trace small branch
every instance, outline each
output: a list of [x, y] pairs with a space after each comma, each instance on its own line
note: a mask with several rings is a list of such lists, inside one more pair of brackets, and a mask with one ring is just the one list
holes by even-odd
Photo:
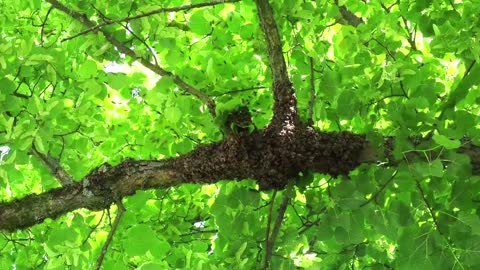
[[177, 12], [192, 9], [205, 7], [209, 6], [213, 6], [226, 3], [233, 3], [241, 1], [239, 0], [215, 0], [211, 2], [200, 3], [182, 6], [169, 8], [162, 8], [130, 17], [127, 17], [119, 19], [105, 21], [105, 22], [91, 27], [74, 35], [64, 39], [61, 41], [67, 41], [86, 34], [92, 32], [97, 31], [102, 28], [106, 26], [118, 23], [123, 23], [128, 22], [150, 16], [162, 13]]
[[395, 57], [394, 53], [391, 52], [385, 45], [375, 38], [372, 38], [372, 40], [376, 41], [378, 44], [386, 50], [388, 55], [395, 61], [396, 61], [396, 57]]
[[102, 211], [102, 214], [99, 220], [96, 225], [92, 228], [91, 228], [90, 232], [89, 232], [87, 237], [83, 240], [81, 246], [85, 245], [90, 238], [93, 233], [98, 227], [102, 222], [105, 215], [105, 211]]
[[389, 180], [387, 180], [373, 196], [369, 199], [360, 205], [359, 207], [362, 207], [366, 205], [372, 201], [376, 200], [376, 199], [385, 189], [394, 179], [398, 172], [398, 170], [396, 170], [392, 175]]
[[309, 58], [310, 62], [310, 97], [307, 115], [307, 123], [308, 125], [312, 125], [313, 123], [313, 113], [316, 95], [315, 92], [315, 88], [314, 84], [315, 80], [314, 73], [314, 65], [313, 58], [311, 57]]
[[392, 95], [388, 95], [378, 99], [378, 100], [373, 101], [368, 104], [368, 106], [370, 106], [378, 103], [386, 99], [390, 98], [399, 97], [403, 97], [401, 98], [405, 97], [405, 94], [390, 94]]
[[476, 60], [473, 60], [471, 64], [469, 66], [464, 73], [463, 77], [462, 78], [462, 79], [466, 77], [470, 72], [472, 68], [473, 68], [476, 63]]
[[319, 212], [317, 215], [318, 215], [318, 217], [317, 219], [313, 221], [309, 221], [305, 223], [299, 228], [298, 235], [301, 235], [314, 226], [316, 226], [320, 224], [321, 220], [321, 216], [326, 213], [328, 209], [327, 207], [323, 207]]
[[187, 233], [181, 234], [178, 236], [183, 237], [190, 236], [198, 234], [204, 234], [208, 233], [210, 234], [214, 234], [218, 233], [218, 230], [195, 230], [195, 231]]
[[[144, 58], [138, 57], [134, 51], [116, 39], [112, 34], [105, 30], [100, 28], [99, 30], [112, 45], [120, 52], [131, 57], [133, 59], [139, 61], [142, 65], [151, 70], [155, 73], [161, 76], [169, 77], [181, 88], [185, 91], [200, 99], [208, 108], [211, 115], [215, 117], [215, 102], [209, 96], [193, 87], [171, 72], [164, 69], [159, 66], [152, 63]], [[86, 15], [78, 12], [69, 8], [56, 0], [47, 0], [53, 7], [65, 13], [84, 24], [86, 26], [92, 28], [96, 25], [88, 19]]]
[[49, 169], [50, 173], [54, 176], [61, 182], [62, 186], [65, 186], [70, 185], [74, 182], [72, 178], [62, 167], [59, 162], [56, 161], [51, 155], [47, 154], [46, 155], [42, 153], [37, 150], [34, 143], [33, 142], [31, 150], [31, 153], [36, 157]]
[[414, 51], [417, 51], [417, 46], [416, 48], [415, 40], [416, 28], [415, 28], [412, 30], [409, 28], [407, 19], [403, 16], [401, 16], [401, 18], [405, 26], [405, 27], [407, 34], [407, 40], [411, 47]]
[[24, 229], [42, 222], [47, 218], [54, 219], [68, 212], [81, 208], [89, 209], [95, 211], [106, 209], [120, 198], [133, 195], [139, 189], [166, 188], [182, 183], [173, 168], [171, 160], [157, 161], [139, 161], [127, 160], [114, 167], [105, 164], [91, 171], [82, 181], [44, 192], [40, 194], [33, 193], [22, 198], [6, 202], [0, 200], [0, 231], [12, 232], [18, 229]]
[[108, 248], [112, 241], [114, 235], [119, 225], [125, 211], [126, 211], [124, 206], [122, 202], [118, 200], [117, 205], [117, 213], [115, 219], [115, 220], [109, 233], [107, 237], [107, 239], [102, 248], [100, 255], [97, 260], [95, 269], [98, 270], [100, 269], [103, 262], [105, 256], [108, 250]]
[[345, 5], [339, 6], [338, 5], [338, 0], [336, 0], [335, 3], [339, 8], [341, 16], [348, 24], [352, 26], [357, 27], [358, 25], [363, 23], [363, 21], [362, 19], [358, 17], [344, 6]]
[[[159, 66], [159, 62], [155, 53], [151, 46], [148, 45], [146, 41], [140, 37], [132, 30], [126, 25], [119, 23], [119, 24], [135, 38], [143, 44], [150, 53], [153, 59], [156, 66]], [[104, 21], [109, 20], [106, 15], [105, 15], [98, 9], [94, 6], [92, 4], [92, 6], [97, 12], [97, 13], [101, 15], [100, 17], [104, 19]]]
[[49, 8], [41, 25], [40, 37], [40, 41], [43, 47], [43, 41], [45, 30], [44, 32], [45, 28], [45, 27], [47, 23], [48, 18], [50, 14], [53, 9], [53, 7]]
[[415, 179], [417, 189], [418, 189], [422, 198], [422, 199], [426, 206], [429, 213], [432, 218], [434, 224], [439, 234], [443, 236], [443, 234], [441, 230], [440, 231], [440, 227], [436, 217], [435, 217], [433, 208], [432, 207], [428, 201], [424, 192], [418, 179]]
[[415, 179], [416, 184], [417, 188], [419, 191], [423, 201], [427, 208], [428, 212], [432, 219], [435, 227], [439, 234], [444, 240], [448, 247], [455, 261], [460, 265], [462, 269], [465, 269], [461, 263], [460, 262], [457, 256], [454, 251], [454, 247], [455, 245], [453, 244], [451, 239], [445, 235], [443, 233], [440, 229], [438, 221], [436, 217], [435, 218], [434, 210], [430, 203], [428, 201], [425, 192], [424, 192], [418, 179]]
[[479, 71], [480, 73], [476, 60], [473, 60], [472, 62], [463, 74], [462, 79], [459, 83], [450, 93], [440, 107], [439, 111], [441, 112], [437, 119], [443, 119], [445, 112], [449, 109], [455, 107], [456, 103], [465, 97], [468, 93], [469, 89], [472, 85], [468, 82], [472, 79], [466, 76], [473, 77], [478, 77]]
[[[270, 248], [270, 233], [272, 216], [275, 199], [277, 192], [278, 191], [274, 190], [272, 196], [272, 198], [270, 202], [269, 213], [267, 218], [267, 222], [266, 235], [265, 242], [267, 253]], [[265, 257], [265, 262], [264, 267], [268, 268], [268, 262], [266, 258]]]
[[277, 218], [273, 229], [268, 239], [266, 250], [265, 260], [263, 269], [265, 270], [268, 269], [272, 255], [273, 255], [273, 248], [277, 237], [280, 230], [280, 228], [284, 218], [286, 209], [290, 201], [290, 197], [289, 196], [285, 194], [280, 206], [278, 212]]
[[452, 0], [448, 0], [451, 6], [454, 11], [458, 12], [455, 7], [454, 2], [453, 4]]
[[397, 4], [398, 3], [394, 3], [392, 4], [388, 7], [386, 6], [382, 3], [380, 3], [381, 7], [388, 13], [390, 13], [391, 8]]
[[249, 91], [257, 90], [261, 89], [265, 89], [268, 87], [262, 86], [256, 86], [258, 87], [253, 87], [240, 89], [236, 89], [228, 91], [225, 92], [220, 94], [214, 95], [216, 97], [227, 95], [236, 94]]
[[400, 87], [404, 96], [408, 99], [409, 99], [409, 97], [406, 90], [405, 89], [403, 82], [404, 81], [400, 81], [400, 83], [399, 81]]

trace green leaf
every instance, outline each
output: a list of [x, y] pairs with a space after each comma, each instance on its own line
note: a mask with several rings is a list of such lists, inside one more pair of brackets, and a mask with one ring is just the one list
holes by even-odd
[[394, 200], [391, 205], [391, 207], [392, 211], [396, 214], [397, 218], [396, 220], [399, 225], [405, 227], [410, 225], [413, 224], [414, 220], [409, 206], [402, 202], [398, 200]]
[[236, 252], [235, 251], [235, 256], [238, 262], [241, 262], [242, 260], [241, 258], [243, 253], [245, 250], [247, 246], [247, 242], [243, 242], [245, 243], [242, 243], [240, 247], [239, 246]]
[[167, 107], [164, 112], [165, 118], [167, 121], [173, 125], [177, 124], [177, 122], [181, 119], [182, 115], [182, 113], [179, 108], [173, 107]]
[[35, 145], [41, 153], [45, 153], [47, 152], [46, 147], [43, 140], [41, 136], [35, 136], [35, 140], [34, 138]]
[[128, 256], [140, 256], [144, 255], [148, 251], [152, 251], [156, 252], [165, 253], [170, 247], [163, 242], [158, 239], [155, 232], [148, 226], [143, 224], [139, 224], [131, 227], [126, 232], [126, 237], [123, 241], [123, 247], [125, 251]]
[[478, 236], [479, 234], [480, 236], [480, 218], [478, 215], [465, 213], [464, 211], [463, 211], [459, 213], [458, 218], [460, 221], [461, 222], [467, 224], [471, 229], [473, 234]]
[[205, 19], [203, 10], [198, 10], [200, 11], [197, 11], [192, 14], [188, 23], [188, 25], [191, 31], [196, 34], [200, 35], [204, 35], [208, 34], [211, 30], [210, 22]]
[[15, 85], [10, 79], [6, 78], [2, 78], [0, 81], [1, 92], [6, 94], [10, 94], [11, 93], [15, 90], [16, 86]]
[[460, 147], [461, 146], [461, 142], [459, 140], [455, 139], [450, 139], [443, 135], [438, 134], [434, 134], [433, 136], [433, 140], [438, 144], [446, 148], [447, 149], [456, 149]]
[[111, 88], [119, 90], [121, 89], [129, 86], [129, 79], [127, 75], [122, 73], [108, 73], [106, 77], [106, 80], [108, 84]]
[[337, 113], [340, 117], [349, 119], [353, 117], [358, 111], [358, 107], [359, 103], [358, 104], [357, 99], [355, 93], [352, 91], [346, 90], [348, 91], [343, 91], [338, 98], [337, 103]]
[[81, 78], [88, 78], [92, 77], [96, 74], [97, 70], [97, 67], [96, 62], [95, 62], [91, 60], [86, 60], [79, 68], [79, 69], [78, 73]]
[[441, 161], [442, 160], [437, 159], [430, 163], [429, 164], [429, 169], [430, 175], [438, 177], [442, 177], [444, 173], [444, 167]]
[[349, 239], [350, 239], [348, 232], [342, 227], [339, 227], [335, 228], [335, 239], [341, 244], [346, 244], [350, 243]]
[[57, 252], [59, 252], [55, 254], [58, 254], [68, 250], [70, 248], [68, 247], [73, 247], [76, 245], [76, 241], [78, 240], [79, 235], [77, 231], [68, 229], [69, 228], [54, 228], [47, 241], [46, 244], [52, 251]]

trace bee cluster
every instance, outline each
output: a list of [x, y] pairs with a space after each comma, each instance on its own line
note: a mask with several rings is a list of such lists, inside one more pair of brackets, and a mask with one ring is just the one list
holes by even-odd
[[[268, 128], [247, 132], [239, 125], [235, 125], [241, 129], [235, 136], [235, 140], [227, 139], [217, 143], [200, 146], [195, 150], [173, 161], [174, 166], [180, 177], [189, 182], [208, 183], [213, 183], [221, 179], [229, 180], [242, 179], [255, 179], [259, 185], [260, 190], [277, 189], [282, 189], [291, 181], [295, 181], [301, 172], [309, 171], [329, 174], [333, 176], [346, 175], [353, 169], [360, 164], [360, 155], [366, 143], [365, 137], [347, 132], [337, 133], [328, 133], [317, 131], [307, 126], [299, 126], [282, 133], [273, 128]], [[240, 111], [236, 116], [243, 116]]]

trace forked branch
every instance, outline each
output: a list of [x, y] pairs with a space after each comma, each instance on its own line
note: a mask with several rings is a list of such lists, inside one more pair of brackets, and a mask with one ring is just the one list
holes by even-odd
[[[159, 66], [152, 63], [146, 59], [138, 56], [134, 51], [126, 46], [118, 40], [110, 33], [102, 28], [98, 29], [111, 44], [120, 52], [129, 56], [133, 59], [139, 61], [142, 65], [151, 70], [155, 73], [162, 76], [171, 78], [179, 87], [201, 100], [208, 108], [210, 113], [215, 117], [215, 103], [212, 98], [187, 83], [179, 77], [171, 72], [166, 70]], [[55, 0], [46, 0], [55, 8], [65, 13], [84, 24], [87, 28], [93, 28], [97, 26], [94, 23], [88, 19], [86, 15], [76, 11]]]

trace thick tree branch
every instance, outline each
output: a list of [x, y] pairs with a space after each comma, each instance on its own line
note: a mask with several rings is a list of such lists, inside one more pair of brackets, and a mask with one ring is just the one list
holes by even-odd
[[111, 204], [126, 196], [134, 194], [136, 190], [167, 187], [176, 185], [180, 183], [173, 170], [169, 161], [134, 161], [128, 160], [115, 167], [107, 165], [103, 165], [92, 172], [80, 182], [60, 188], [51, 190], [41, 194], [32, 194], [20, 199], [9, 202], [4, 202], [0, 203], [0, 230], [12, 231], [29, 227], [41, 222], [47, 218], [56, 218], [66, 213], [80, 208], [84, 208], [92, 210], [100, 210], [108, 208]]
[[273, 11], [270, 5], [267, 0], [256, 0], [257, 8], [262, 30], [264, 34], [267, 45], [268, 52], [268, 56], [274, 82], [285, 82], [289, 81], [288, 74], [284, 58], [283, 56], [282, 45], [273, 13]]
[[9, 202], [0, 203], [0, 230], [12, 231], [16, 229], [26, 228], [41, 222], [47, 218], [55, 218], [73, 210], [84, 208], [96, 211], [108, 208], [112, 203], [117, 202], [123, 197], [133, 195], [137, 190], [163, 188], [186, 183], [213, 183], [224, 180], [256, 179], [261, 190], [284, 188], [286, 184], [295, 180], [301, 171], [312, 171], [326, 173], [333, 175], [346, 175], [354, 168], [360, 164], [360, 157], [366, 142], [363, 136], [346, 133], [319, 133], [310, 128], [298, 128], [295, 133], [273, 134], [270, 129], [258, 130], [253, 133], [228, 138], [221, 142], [199, 146], [196, 150], [175, 159], [160, 161], [141, 161], [127, 160], [116, 166], [105, 164], [95, 169], [80, 182], [40, 194], [34, 194]]
[[[118, 202], [121, 198], [132, 195], [138, 190], [165, 188], [186, 183], [213, 183], [224, 180], [256, 179], [261, 190], [272, 189], [281, 189], [298, 178], [299, 173], [307, 171], [329, 174], [333, 176], [346, 175], [361, 163], [377, 158], [373, 147], [362, 136], [349, 133], [328, 133], [318, 132], [308, 127], [301, 126], [292, 133], [274, 134], [268, 128], [236, 137], [230, 137], [221, 142], [199, 146], [196, 150], [174, 159], [159, 161], [141, 161], [127, 160], [116, 166], [112, 166], [105, 164], [95, 169], [80, 182], [38, 194], [33, 194], [8, 202], [0, 202], [0, 231], [10, 231], [27, 228], [42, 222], [47, 218], [56, 218], [68, 212], [81, 208], [97, 211], [109, 208], [112, 203]], [[474, 174], [480, 174], [480, 147], [467, 143], [457, 151], [470, 156]], [[386, 146], [391, 153], [394, 146], [391, 144]]]
[[[138, 57], [135, 52], [123, 44], [119, 41], [110, 33], [104, 29], [100, 28], [99, 30], [110, 43], [120, 52], [129, 56], [133, 59], [139, 61], [143, 65], [157, 74], [163, 76], [171, 78], [178, 86], [187, 92], [200, 99], [208, 108], [210, 113], [215, 117], [215, 102], [209, 96], [190, 85], [184, 81], [179, 77], [171, 72], [164, 69], [159, 66], [152, 63], [144, 58]], [[47, 0], [53, 7], [67, 14], [73, 18], [79, 21], [89, 28], [95, 27], [95, 24], [88, 19], [86, 15], [78, 12], [69, 8], [56, 0]]]
[[273, 83], [274, 105], [274, 116], [272, 124], [274, 126], [290, 126], [292, 127], [298, 125], [298, 118], [296, 104], [296, 98], [292, 84], [289, 78], [282, 49], [282, 44], [273, 13], [272, 9], [267, 0], [256, 0], [257, 9], [261, 27], [264, 34], [267, 46], [269, 63], [272, 74]]

